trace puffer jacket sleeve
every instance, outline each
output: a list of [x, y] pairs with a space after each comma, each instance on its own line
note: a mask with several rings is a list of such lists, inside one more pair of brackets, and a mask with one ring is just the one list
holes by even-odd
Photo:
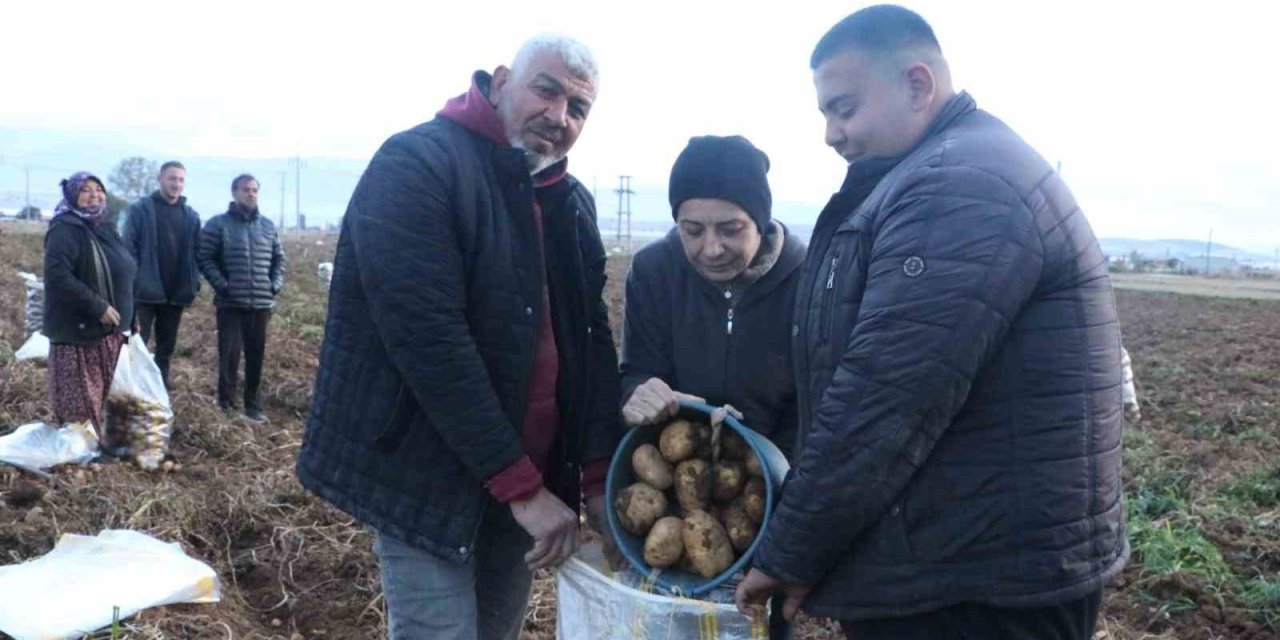
[[277, 294], [283, 289], [286, 264], [286, 258], [282, 246], [278, 230], [272, 228], [272, 257], [269, 274], [271, 285], [271, 291], [273, 295]]
[[592, 384], [587, 422], [586, 446], [583, 457], [584, 462], [607, 460], [613, 453], [624, 431], [620, 411], [618, 358], [609, 321], [609, 310], [603, 295], [607, 282], [607, 256], [598, 229], [594, 200], [588, 196], [584, 196], [582, 214], [588, 216], [587, 235], [581, 240], [586, 281], [591, 284], [587, 294], [595, 296], [587, 301], [590, 311], [590, 349]]
[[206, 223], [200, 233], [199, 245], [197, 253], [197, 263], [200, 270], [215, 292], [220, 292], [228, 286], [228, 280], [219, 267], [220, 256], [223, 250], [221, 229], [222, 223], [222, 218], [216, 217]]
[[456, 222], [457, 208], [453, 200], [450, 152], [442, 143], [415, 133], [400, 133], [388, 140], [372, 159], [355, 192], [347, 212], [358, 273], [376, 331], [391, 362], [448, 447], [459, 457], [472, 477], [482, 483], [524, 456], [519, 436], [504, 413], [470, 329], [467, 314], [467, 275]]
[[191, 248], [190, 255], [191, 274], [192, 273], [193, 294], [198, 295], [201, 290], [201, 284], [199, 274], [200, 269], [199, 254], [201, 243], [201, 235], [202, 225], [198, 214], [194, 209], [187, 207], [186, 211], [189, 218], [189, 225], [191, 228], [194, 236], [189, 244]]
[[1043, 265], [1043, 251], [1031, 211], [1015, 190], [999, 177], [971, 167], [918, 167], [898, 181], [873, 225], [865, 288], [857, 319], [827, 389], [817, 401], [802, 447], [797, 454], [755, 562], [760, 569], [790, 584], [817, 584], [864, 531], [886, 515], [961, 408], [980, 369], [994, 357], [1019, 310], [1035, 290]]
[[664, 273], [660, 259], [665, 255], [665, 251], [653, 251], [654, 247], [639, 253], [628, 274], [625, 289], [625, 312], [621, 364], [622, 382], [621, 399], [623, 403], [629, 400], [636, 387], [655, 377], [673, 385], [674, 367], [671, 354], [672, 347], [671, 320], [665, 289], [672, 285], [663, 283]]

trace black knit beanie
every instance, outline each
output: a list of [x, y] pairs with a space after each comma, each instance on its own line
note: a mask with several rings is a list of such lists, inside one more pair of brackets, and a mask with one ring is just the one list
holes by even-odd
[[771, 193], [766, 174], [770, 165], [767, 155], [742, 136], [702, 136], [692, 138], [676, 160], [670, 176], [669, 195], [673, 218], [676, 218], [680, 204], [687, 200], [697, 198], [720, 199], [732, 202], [744, 209], [762, 233], [767, 233], [771, 218]]

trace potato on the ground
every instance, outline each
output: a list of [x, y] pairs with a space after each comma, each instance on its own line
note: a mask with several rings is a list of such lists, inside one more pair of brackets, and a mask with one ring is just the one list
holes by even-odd
[[683, 534], [686, 555], [688, 555], [698, 574], [706, 578], [711, 578], [723, 572], [733, 563], [735, 558], [732, 546], [722, 525], [706, 512], [700, 510], [691, 512], [685, 519]]
[[746, 551], [749, 546], [753, 543], [759, 531], [759, 527], [748, 515], [741, 500], [722, 508], [720, 520], [724, 525], [729, 539], [735, 551], [740, 554]]
[[651, 444], [643, 444], [636, 448], [632, 455], [632, 464], [638, 478], [660, 491], [664, 491], [672, 487], [674, 483], [673, 470], [672, 465], [663, 457], [658, 448]]
[[766, 489], [763, 480], [759, 478], [753, 478], [747, 482], [743, 492], [743, 506], [749, 518], [757, 524], [763, 523], [765, 516], [765, 501]]
[[707, 461], [695, 458], [681, 462], [675, 469], [675, 487], [677, 499], [686, 516], [693, 511], [707, 508], [710, 504], [713, 491], [713, 480], [710, 466]]
[[633, 535], [644, 536], [648, 533], [656, 521], [666, 514], [667, 500], [663, 493], [643, 482], [637, 482], [622, 490], [615, 498], [614, 505], [622, 527]]
[[742, 464], [738, 462], [729, 460], [722, 460], [714, 464], [713, 471], [714, 484], [713, 497], [717, 502], [724, 503], [731, 501], [740, 494], [746, 482], [746, 473]]
[[683, 461], [693, 456], [697, 448], [695, 429], [693, 424], [686, 420], [678, 419], [670, 423], [661, 433], [659, 439], [659, 448], [662, 454], [670, 463], [675, 464]]
[[683, 533], [684, 523], [682, 519], [674, 517], [664, 517], [657, 521], [653, 526], [645, 540], [644, 549], [644, 559], [647, 564], [655, 568], [665, 568], [670, 567], [678, 563], [684, 555]]
[[763, 467], [759, 459], [756, 455], [754, 451], [748, 451], [744, 461], [746, 471], [750, 476], [758, 478], [763, 478], [765, 474]]

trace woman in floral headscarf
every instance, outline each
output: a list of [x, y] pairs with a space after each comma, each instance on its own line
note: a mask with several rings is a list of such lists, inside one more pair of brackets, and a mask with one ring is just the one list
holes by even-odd
[[133, 325], [133, 287], [136, 265], [114, 226], [108, 220], [105, 189], [100, 179], [87, 172], [78, 172], [61, 182], [63, 200], [58, 204], [45, 237], [44, 271], [46, 284], [44, 332], [51, 342], [48, 364], [49, 397], [56, 424], [92, 422], [100, 439], [104, 433], [103, 406], [125, 338], [123, 332]]

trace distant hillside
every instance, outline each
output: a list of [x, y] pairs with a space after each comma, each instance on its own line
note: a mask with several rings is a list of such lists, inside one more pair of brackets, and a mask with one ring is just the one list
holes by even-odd
[[[1179, 239], [1147, 240], [1120, 238], [1101, 238], [1100, 244], [1104, 254], [1111, 256], [1127, 256], [1136, 251], [1145, 259], [1158, 259], [1177, 258], [1184, 261], [1195, 257], [1204, 258], [1208, 245], [1206, 241]], [[1216, 257], [1229, 258], [1245, 264], [1271, 264], [1274, 260], [1274, 256], [1249, 251], [1217, 243], [1213, 243], [1210, 255]]]

